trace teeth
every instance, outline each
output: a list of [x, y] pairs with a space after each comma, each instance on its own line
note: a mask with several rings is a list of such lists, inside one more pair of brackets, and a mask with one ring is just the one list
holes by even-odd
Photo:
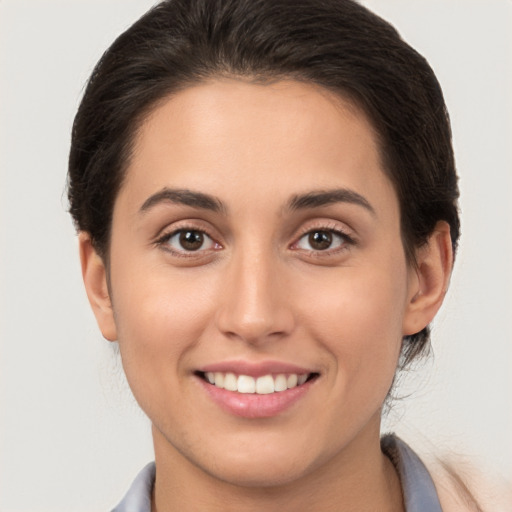
[[297, 386], [298, 378], [297, 374], [290, 374], [287, 379], [287, 387], [290, 388]]
[[237, 387], [238, 392], [243, 393], [254, 393], [256, 390], [256, 383], [255, 379], [249, 376], [243, 375], [238, 376]]
[[261, 394], [267, 394], [274, 393], [275, 389], [274, 379], [271, 375], [267, 375], [258, 378], [256, 382], [256, 393]]
[[237, 391], [238, 389], [238, 380], [234, 373], [227, 373], [224, 377], [224, 379], [223, 388], [230, 391]]
[[219, 387], [223, 388], [224, 386], [224, 374], [219, 372], [216, 372], [214, 375], [214, 382], [217, 387]]
[[[274, 390], [278, 392], [288, 389], [287, 380], [286, 376], [281, 374], [277, 375], [274, 381]], [[295, 386], [291, 386], [289, 387], [293, 387]]]
[[304, 384], [308, 378], [309, 374], [279, 374], [274, 376], [269, 374], [256, 378], [245, 375], [236, 375], [230, 372], [226, 373], [218, 372], [207, 372], [205, 375], [206, 380], [211, 384], [230, 391], [234, 391], [245, 394], [270, 394], [276, 392], [281, 392]]

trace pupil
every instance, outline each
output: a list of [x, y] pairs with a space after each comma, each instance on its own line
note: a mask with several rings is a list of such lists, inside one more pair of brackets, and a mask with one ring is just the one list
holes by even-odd
[[180, 234], [179, 240], [182, 247], [187, 250], [194, 251], [200, 249], [203, 244], [204, 238], [203, 233], [196, 231], [185, 231]]
[[309, 234], [309, 242], [312, 247], [317, 250], [326, 250], [331, 246], [332, 242], [332, 234], [328, 232], [324, 231], [316, 231], [318, 232], [313, 232]]

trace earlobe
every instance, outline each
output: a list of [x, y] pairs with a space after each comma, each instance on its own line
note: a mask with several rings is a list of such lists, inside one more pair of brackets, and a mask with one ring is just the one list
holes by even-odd
[[104, 262], [95, 249], [92, 243], [91, 237], [88, 233], [82, 232], [79, 235], [79, 246], [82, 275], [88, 298], [99, 327], [104, 337], [110, 341], [116, 341], [117, 335], [113, 310], [107, 280], [107, 273]]
[[453, 264], [453, 253], [450, 232], [450, 227], [446, 221], [439, 221], [426, 244], [416, 251], [417, 267], [411, 270], [414, 274], [410, 280], [408, 304], [404, 317], [403, 328], [403, 335], [411, 335], [419, 332], [431, 322], [442, 304], [448, 288]]

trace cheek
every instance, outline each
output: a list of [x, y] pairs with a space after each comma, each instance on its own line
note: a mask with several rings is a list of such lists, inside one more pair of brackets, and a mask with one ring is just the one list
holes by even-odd
[[337, 369], [336, 378], [339, 384], [353, 392], [359, 390], [364, 393], [376, 387], [381, 387], [380, 394], [385, 397], [394, 375], [402, 341], [402, 323], [407, 293], [405, 266], [390, 265], [384, 272], [381, 268], [370, 267], [341, 269], [337, 279], [326, 279], [324, 285], [316, 288], [318, 292], [309, 296], [309, 307], [304, 309], [304, 314], [308, 316], [307, 324], [311, 335], [322, 345], [335, 361]]
[[205, 288], [200, 286], [201, 280], [188, 277], [184, 278], [171, 273], [163, 267], [138, 269], [131, 265], [130, 277], [126, 278], [122, 268], [118, 267], [118, 278], [113, 277], [114, 302], [115, 318], [118, 334], [119, 345], [124, 369], [131, 387], [137, 399], [142, 392], [150, 397], [158, 395], [157, 389], [151, 389], [155, 382], [171, 384], [170, 378], [182, 377], [181, 372], [186, 366], [183, 362], [200, 338], [205, 326], [206, 318], [210, 317], [212, 300], [207, 296]]

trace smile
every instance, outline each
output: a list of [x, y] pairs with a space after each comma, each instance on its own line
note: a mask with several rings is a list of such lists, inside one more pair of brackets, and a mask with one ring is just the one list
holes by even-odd
[[207, 382], [216, 387], [229, 391], [244, 394], [258, 394], [262, 395], [282, 392], [302, 385], [318, 374], [309, 374], [305, 373], [301, 374], [294, 373], [288, 374], [269, 374], [257, 377], [242, 374], [238, 375], [231, 372], [206, 372], [201, 375]]
[[196, 379], [209, 398], [222, 409], [231, 415], [252, 419], [274, 417], [280, 415], [305, 398], [320, 379], [321, 374], [313, 369], [281, 361], [267, 361], [254, 362], [239, 360], [233, 360], [208, 364], [194, 372]]

